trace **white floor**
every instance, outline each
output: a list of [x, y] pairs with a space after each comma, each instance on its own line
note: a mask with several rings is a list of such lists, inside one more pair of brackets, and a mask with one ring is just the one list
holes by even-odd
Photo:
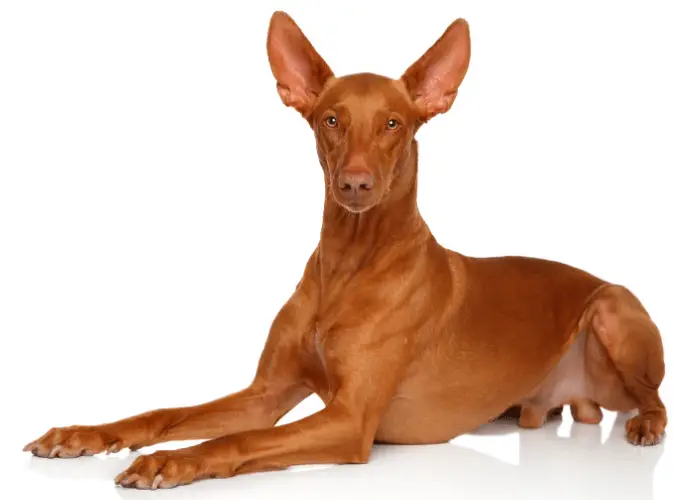
[[[608, 413], [600, 426], [573, 424], [567, 412], [562, 420], [550, 422], [544, 429], [533, 431], [518, 430], [512, 422], [503, 422], [487, 426], [472, 435], [463, 436], [446, 445], [424, 446], [377, 446], [369, 465], [297, 467], [286, 471], [242, 476], [224, 480], [210, 480], [166, 491], [145, 492], [114, 487], [112, 480], [137, 454], [122, 453], [109, 457], [101, 456], [68, 460], [47, 460], [19, 453], [19, 443], [12, 454], [3, 456], [5, 477], [13, 479], [4, 488], [18, 488], [11, 498], [69, 497], [75, 499], [142, 498], [153, 495], [171, 499], [204, 498], [275, 498], [334, 499], [383, 498], [389, 495], [399, 498], [530, 498], [542, 500], [552, 498], [662, 500], [688, 496], [678, 492], [685, 482], [693, 481], [690, 458], [696, 456], [697, 437], [670, 432], [662, 446], [639, 448], [628, 445], [622, 437], [623, 416]], [[38, 430], [26, 428], [13, 433], [13, 439], [35, 435]], [[311, 401], [307, 409], [317, 403]]]

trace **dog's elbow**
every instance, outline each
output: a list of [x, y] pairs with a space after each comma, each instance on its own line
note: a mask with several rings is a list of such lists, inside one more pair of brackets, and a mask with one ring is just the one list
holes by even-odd
[[348, 463], [353, 464], [364, 464], [368, 463], [371, 454], [373, 439], [368, 440], [363, 438], [358, 440], [353, 447], [352, 453], [348, 454]]
[[336, 421], [340, 424], [338, 431], [336, 445], [337, 452], [343, 463], [352, 464], [364, 464], [368, 462], [370, 457], [374, 440], [374, 433], [366, 421], [360, 416], [352, 413], [345, 408], [338, 408], [334, 408], [337, 417], [341, 417]]
[[343, 458], [342, 461], [347, 464], [364, 464], [368, 463], [371, 452], [371, 442], [367, 446], [367, 439], [362, 439], [355, 438], [349, 439], [341, 446], [341, 454]]
[[372, 451], [375, 438], [376, 429], [376, 425], [373, 425], [365, 419], [357, 423], [354, 427], [356, 431], [353, 448], [354, 452], [350, 463], [359, 464], [364, 464], [368, 462]]

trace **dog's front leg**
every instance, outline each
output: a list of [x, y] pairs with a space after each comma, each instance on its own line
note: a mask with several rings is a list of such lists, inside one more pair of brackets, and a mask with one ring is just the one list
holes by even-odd
[[303, 380], [303, 338], [312, 331], [317, 305], [317, 287], [307, 271], [291, 298], [280, 311], [273, 322], [252, 383], [248, 388], [212, 402], [188, 407], [159, 409], [114, 422], [100, 425], [53, 428], [38, 439], [26, 445], [25, 450], [37, 456], [67, 458], [104, 452], [115, 452], [127, 447], [133, 449], [173, 440], [210, 439], [252, 429], [270, 427], [310, 393]]
[[144, 489], [168, 488], [206, 478], [223, 478], [242, 473], [281, 469], [296, 464], [323, 463], [361, 463], [367, 461], [373, 433], [369, 429], [363, 428], [362, 417], [340, 403], [333, 402], [324, 410], [291, 424], [260, 430], [249, 431], [208, 441], [192, 447], [169, 451], [160, 451], [137, 458], [130, 467], [120, 474], [114, 481], [122, 486]]
[[363, 463], [368, 460], [378, 425], [395, 390], [405, 362], [406, 342], [404, 336], [372, 343], [349, 334], [344, 340], [357, 341], [352, 350], [342, 346], [330, 346], [325, 357], [331, 386], [335, 388], [333, 396], [326, 408], [301, 420], [277, 427], [248, 431], [208, 441], [192, 447], [171, 451], [161, 451], [137, 458], [132, 465], [114, 480], [122, 486], [145, 489], [168, 488], [207, 478], [224, 478], [240, 474], [282, 469], [293, 465], [331, 463], [337, 464]]

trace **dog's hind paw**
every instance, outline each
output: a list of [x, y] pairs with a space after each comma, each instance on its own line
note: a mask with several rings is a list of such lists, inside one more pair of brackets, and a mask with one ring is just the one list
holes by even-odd
[[647, 446], [656, 445], [660, 443], [664, 435], [665, 421], [654, 416], [637, 415], [626, 422], [626, 435], [627, 441], [634, 445]]

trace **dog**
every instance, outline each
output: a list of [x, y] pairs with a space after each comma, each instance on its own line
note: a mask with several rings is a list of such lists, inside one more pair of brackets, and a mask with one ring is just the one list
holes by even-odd
[[[658, 392], [665, 370], [660, 332], [640, 302], [628, 289], [562, 263], [523, 257], [469, 258], [439, 245], [417, 208], [417, 130], [432, 118], [451, 109], [470, 62], [470, 31], [466, 20], [457, 18], [428, 50], [397, 79], [366, 73], [337, 77], [289, 15], [276, 11], [270, 19], [267, 42], [268, 59], [282, 103], [297, 110], [312, 128], [326, 187], [320, 239], [294, 292], [273, 320], [252, 385], [236, 393], [198, 406], [160, 409], [103, 425], [54, 428], [24, 448], [39, 457], [61, 458], [138, 448], [174, 440], [205, 440], [192, 447], [140, 456], [114, 481], [121, 486], [147, 489], [168, 488], [207, 478], [222, 478], [304, 464], [368, 462], [373, 443], [425, 444], [446, 442], [502, 415], [516, 415], [521, 428], [538, 428], [564, 405], [570, 405], [574, 421], [598, 425], [602, 409], [637, 412], [626, 423], [626, 440], [635, 445], [655, 445], [663, 438], [668, 417]], [[321, 411], [287, 425], [274, 425], [293, 407], [314, 392], [326, 403]]]

